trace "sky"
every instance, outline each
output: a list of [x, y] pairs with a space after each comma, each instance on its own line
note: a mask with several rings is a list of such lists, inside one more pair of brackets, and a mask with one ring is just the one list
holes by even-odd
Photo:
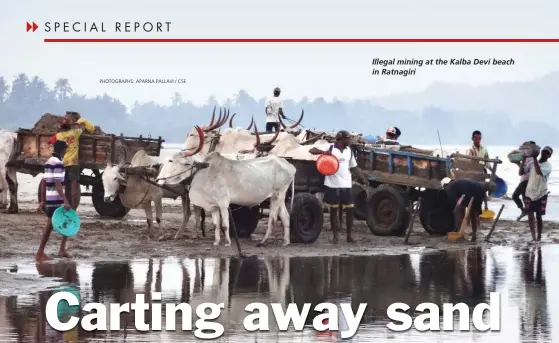
[[[88, 37], [93, 38], [155, 37], [163, 38], [559, 38], [559, 27], [555, 23], [559, 8], [559, 2], [549, 0], [523, 1], [517, 0], [467, 1], [345, 0], [341, 1], [291, 0], [278, 1], [260, 0], [121, 0], [117, 1], [99, 0], [26, 0], [14, 1], [0, 0], [0, 47], [0, 75], [10, 80], [20, 72], [41, 76], [51, 87], [59, 77], [69, 78], [74, 91], [92, 96], [106, 92], [130, 106], [136, 101], [169, 104], [174, 91], [181, 93], [185, 99], [201, 105], [211, 94], [222, 100], [244, 89], [257, 98], [270, 96], [275, 85], [281, 87], [283, 97], [295, 99], [323, 97], [327, 99], [354, 99], [408, 92], [419, 92], [435, 82], [461, 83], [480, 85], [510, 81], [533, 80], [559, 68], [559, 43], [337, 43], [195, 43], [43, 43], [44, 38]], [[372, 60], [377, 57], [382, 59], [401, 58], [431, 59], [446, 58], [515, 59], [515, 66], [426, 66], [418, 68], [416, 76], [371, 76]], [[104, 22], [108, 33], [46, 33], [44, 23], [48, 21]], [[113, 21], [171, 22], [169, 33], [113, 33]], [[186, 84], [102, 84], [99, 80], [104, 78], [161, 78], [186, 79]], [[40, 26], [36, 32], [25, 32], [25, 21], [34, 21]]]

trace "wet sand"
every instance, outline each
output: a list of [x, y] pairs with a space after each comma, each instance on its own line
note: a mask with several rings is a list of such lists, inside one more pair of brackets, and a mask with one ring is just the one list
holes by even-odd
[[[175, 241], [173, 237], [180, 226], [182, 219], [180, 200], [164, 199], [163, 231], [154, 230], [155, 238], [148, 239], [144, 210], [131, 210], [127, 216], [120, 220], [103, 219], [98, 216], [91, 203], [91, 199], [84, 196], [78, 209], [82, 222], [80, 233], [76, 237], [69, 240], [68, 249], [73, 258], [79, 259], [108, 261], [155, 257], [191, 257], [204, 256], [215, 257], [234, 256], [238, 254], [233, 237], [231, 246], [227, 247], [223, 245], [225, 241], [222, 235], [220, 246], [213, 247], [214, 233], [210, 218], [206, 218], [206, 237], [193, 238], [194, 215], [180, 239]], [[355, 244], [346, 244], [344, 228], [338, 244], [329, 243], [332, 236], [327, 213], [325, 215], [324, 228], [318, 240], [311, 245], [293, 244], [287, 247], [282, 246], [282, 229], [277, 225], [274, 230], [274, 239], [265, 247], [256, 247], [267, 227], [267, 218], [263, 218], [251, 239], [240, 239], [242, 250], [245, 255], [265, 255], [312, 256], [374, 254], [400, 254], [420, 249], [433, 250], [463, 249], [475, 243], [468, 242], [449, 242], [446, 236], [428, 236], [417, 220], [408, 244], [404, 244], [404, 237], [380, 237], [373, 235], [364, 221], [355, 221], [354, 232]], [[20, 190], [19, 194], [20, 214], [6, 214], [4, 210], [0, 210], [0, 259], [4, 262], [33, 260], [47, 217], [36, 212], [36, 191], [40, 176], [33, 178], [27, 175], [19, 174]], [[526, 220], [519, 222], [502, 220], [491, 237], [491, 243], [483, 242], [492, 222], [482, 223], [482, 230], [478, 235], [478, 246], [503, 245], [521, 247], [530, 244], [531, 237]], [[559, 222], [545, 222], [542, 243], [559, 243]], [[60, 235], [53, 233], [45, 251], [54, 258], [60, 242]]]

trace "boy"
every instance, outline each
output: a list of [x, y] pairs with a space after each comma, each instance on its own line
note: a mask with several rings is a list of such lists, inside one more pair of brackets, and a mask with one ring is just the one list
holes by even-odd
[[[45, 255], [44, 250], [52, 229], [52, 217], [56, 209], [62, 206], [66, 209], [72, 208], [63, 192], [63, 186], [65, 174], [63, 164], [61, 159], [65, 152], [67, 145], [64, 141], [57, 141], [54, 143], [52, 156], [45, 162], [43, 180], [41, 184], [40, 199], [38, 211], [46, 214], [48, 221], [42, 236], [39, 248], [36, 254], [36, 261], [42, 261], [49, 260], [49, 257]], [[69, 257], [65, 249], [67, 237], [63, 237], [58, 255], [60, 257]]]

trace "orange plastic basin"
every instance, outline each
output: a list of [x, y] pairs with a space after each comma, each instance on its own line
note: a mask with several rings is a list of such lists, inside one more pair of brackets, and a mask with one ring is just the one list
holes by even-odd
[[339, 167], [339, 160], [333, 155], [322, 155], [317, 159], [316, 164], [317, 169], [322, 175], [327, 176], [333, 175], [338, 171]]

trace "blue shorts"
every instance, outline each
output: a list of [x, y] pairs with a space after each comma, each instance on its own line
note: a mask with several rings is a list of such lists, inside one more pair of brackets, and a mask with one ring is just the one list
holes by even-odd
[[341, 204], [342, 209], [349, 208], [353, 208], [354, 206], [353, 196], [352, 192], [352, 188], [331, 188], [324, 185], [324, 197], [323, 201], [328, 207], [333, 208], [339, 208]]
[[44, 207], [43, 205], [43, 210], [46, 215], [48, 218], [52, 218], [53, 215], [56, 210], [60, 207], [62, 207], [62, 205], [54, 207], [54, 206], [47, 207], [46, 204]]

